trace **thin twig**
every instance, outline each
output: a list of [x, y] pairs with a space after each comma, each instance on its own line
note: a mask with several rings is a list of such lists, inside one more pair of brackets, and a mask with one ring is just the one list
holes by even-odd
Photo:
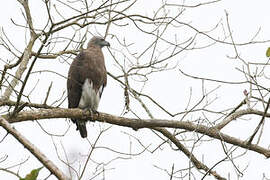
[[49, 98], [49, 93], [50, 93], [53, 82], [51, 82], [48, 88], [45, 99], [43, 103], [43, 104], [47, 104], [48, 96]]
[[249, 139], [247, 143], [249, 146], [257, 133], [259, 129], [263, 123], [265, 119], [267, 113], [270, 103], [270, 97], [268, 101], [268, 102], [262, 117], [261, 120], [257, 126], [254, 132]]

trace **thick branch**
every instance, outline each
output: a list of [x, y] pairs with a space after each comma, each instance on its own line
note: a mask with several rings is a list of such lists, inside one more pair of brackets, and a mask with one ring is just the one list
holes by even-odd
[[29, 25], [31, 36], [35, 36], [36, 32], [35, 34], [33, 24], [32, 17], [30, 12], [29, 3], [28, 5], [28, 0], [18, 0], [22, 5], [24, 8], [26, 16], [27, 24]]
[[32, 48], [37, 37], [35, 36], [31, 36], [31, 38], [27, 46], [24, 51], [23, 55], [22, 60], [15, 74], [15, 76], [9, 85], [6, 89], [2, 98], [4, 100], [8, 100], [14, 89], [18, 83], [20, 79], [21, 79], [24, 72], [27, 68], [27, 65], [31, 57]]
[[18, 69], [17, 70], [15, 74], [15, 76], [5, 91], [3, 96], [2, 99], [7, 100], [8, 100], [14, 89], [18, 83], [27, 67], [27, 65], [31, 57], [32, 48], [34, 44], [37, 37], [36, 33], [34, 31], [31, 14], [30, 15], [30, 10], [28, 5], [28, 1], [17, 0], [24, 6], [22, 7], [24, 7], [27, 19], [27, 24], [29, 25], [30, 29], [30, 33], [31, 37], [29, 42], [27, 46], [24, 51], [23, 56]]
[[[47, 119], [52, 118], [89, 118], [91, 117], [95, 120], [100, 122], [104, 122], [121, 126], [130, 127], [134, 129], [147, 128], [155, 128], [159, 127], [174, 128], [184, 129], [190, 131], [194, 131], [208, 136], [240, 147], [254, 151], [263, 155], [268, 158], [270, 157], [270, 150], [264, 148], [254, 144], [248, 144], [244, 141], [220, 132], [219, 130], [213, 127], [209, 127], [202, 125], [195, 124], [190, 122], [182, 121], [169, 120], [157, 119], [136, 119], [120, 117], [104, 113], [94, 114], [93, 117], [91, 115], [91, 113], [83, 111], [79, 109], [69, 109], [69, 110], [62, 108], [57, 108], [55, 109], [42, 109], [35, 111], [27, 111], [18, 113], [16, 117], [8, 119], [10, 117], [7, 115], [3, 116], [11, 123], [26, 121], [31, 120]], [[260, 113], [253, 110], [253, 114]], [[267, 113], [266, 116], [270, 116]]]
[[46, 168], [59, 179], [62, 180], [67, 180], [70, 178], [68, 178], [59, 170], [57, 166], [53, 164], [53, 162], [48, 159], [41, 151], [30, 142], [21, 134], [13, 127], [11, 126], [7, 120], [1, 117], [0, 118], [0, 126], [2, 126], [6, 131], [14, 136], [20, 143], [24, 145], [24, 147], [28, 149]]

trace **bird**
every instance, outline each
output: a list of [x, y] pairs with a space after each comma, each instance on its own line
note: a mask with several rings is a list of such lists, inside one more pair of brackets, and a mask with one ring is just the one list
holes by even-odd
[[[68, 103], [68, 108], [78, 108], [92, 112], [97, 113], [98, 106], [104, 89], [107, 83], [107, 73], [105, 65], [104, 56], [102, 52], [102, 48], [106, 46], [110, 48], [110, 43], [103, 38], [104, 37], [94, 36], [89, 41], [86, 49], [82, 50], [76, 57], [71, 64], [68, 73], [67, 83]], [[79, 131], [82, 138], [87, 138], [86, 119], [71, 118], [72, 122], [76, 124], [77, 128]]]

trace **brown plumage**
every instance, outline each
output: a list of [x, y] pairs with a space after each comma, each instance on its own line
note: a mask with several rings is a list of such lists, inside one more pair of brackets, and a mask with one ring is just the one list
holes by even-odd
[[[101, 48], [105, 46], [110, 46], [110, 44], [101, 37], [93, 37], [88, 44], [87, 49], [81, 51], [77, 57], [73, 61], [71, 65], [69, 70], [67, 83], [68, 99], [68, 108], [78, 108], [90, 110], [93, 112], [96, 112], [103, 90], [106, 85], [107, 81], [106, 69], [105, 65], [104, 58]], [[79, 130], [80, 134], [83, 138], [87, 137], [86, 121], [82, 119], [71, 119], [77, 126], [77, 130]]]

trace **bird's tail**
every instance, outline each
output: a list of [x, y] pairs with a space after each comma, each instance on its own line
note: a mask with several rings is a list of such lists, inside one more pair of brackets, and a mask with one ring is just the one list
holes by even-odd
[[86, 138], [87, 136], [86, 121], [84, 120], [76, 120], [77, 130], [79, 130], [80, 134], [82, 138]]

